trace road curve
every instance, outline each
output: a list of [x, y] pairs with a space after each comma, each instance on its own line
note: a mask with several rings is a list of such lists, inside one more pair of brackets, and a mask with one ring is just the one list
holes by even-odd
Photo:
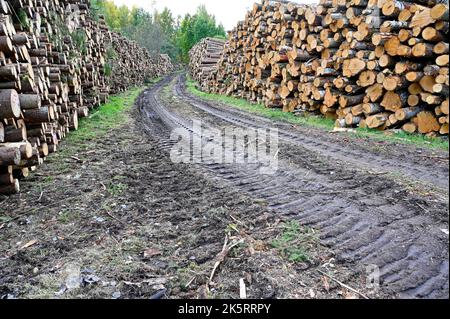
[[209, 128], [219, 128], [224, 126], [262, 128], [278, 127], [280, 137], [280, 155], [279, 170], [275, 176], [260, 175], [258, 165], [240, 165], [218, 164], [206, 160], [194, 165], [212, 179], [219, 179], [257, 199], [266, 201], [270, 209], [280, 214], [298, 219], [301, 223], [320, 230], [322, 242], [334, 250], [340, 262], [363, 268], [370, 264], [380, 268], [382, 289], [402, 298], [448, 298], [448, 207], [448, 162], [436, 161], [431, 157], [408, 159], [418, 151], [413, 147], [399, 146], [403, 152], [381, 153], [371, 152], [367, 148], [342, 141], [342, 137], [313, 129], [297, 127], [268, 120], [218, 103], [204, 101], [186, 92], [184, 76], [171, 76], [144, 93], [138, 101], [149, 134], [156, 135], [159, 139], [161, 147], [169, 151], [175, 142], [170, 139], [171, 130], [179, 128], [192, 132], [192, 120], [202, 120]]

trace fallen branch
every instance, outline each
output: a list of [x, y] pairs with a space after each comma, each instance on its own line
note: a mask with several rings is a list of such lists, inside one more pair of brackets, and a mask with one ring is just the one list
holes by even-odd
[[307, 190], [303, 191], [299, 190], [294, 191], [299, 194], [309, 194], [314, 193], [312, 194], [327, 195], [335, 195], [342, 194], [342, 192], [338, 191], [332, 191], [328, 192], [324, 191], [316, 191], [312, 190], [308, 191]]
[[328, 274], [320, 270], [317, 270], [319, 273], [327, 277], [337, 283], [344, 288], [353, 292], [357, 294], [365, 299], [371, 299], [365, 295], [357, 290], [345, 284]]
[[214, 266], [209, 279], [208, 286], [211, 284], [216, 272], [218, 268], [224, 261], [227, 256], [232, 249], [238, 245], [244, 242], [244, 238], [236, 242], [229, 244], [228, 243], [229, 240], [228, 235], [226, 235], [222, 251], [216, 256], [217, 260]]
[[106, 214], [113, 219], [124, 225], [128, 225], [127, 224], [118, 218], [113, 215], [107, 211], [105, 211]]

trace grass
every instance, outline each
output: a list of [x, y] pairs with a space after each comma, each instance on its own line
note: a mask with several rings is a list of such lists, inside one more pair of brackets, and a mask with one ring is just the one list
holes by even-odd
[[127, 119], [125, 112], [131, 108], [139, 94], [143, 91], [143, 87], [138, 88], [134, 88], [115, 96], [110, 97], [109, 102], [108, 102], [93, 110], [91, 115], [86, 118], [80, 118], [78, 130], [70, 132], [70, 133], [65, 140], [65, 147], [61, 148], [51, 159], [56, 160], [61, 171], [68, 171], [68, 166], [66, 162], [59, 159], [64, 158], [68, 158], [74, 155], [75, 152], [88, 149], [87, 143], [96, 139], [104, 138], [110, 130], [118, 127], [124, 124]]
[[124, 113], [132, 107], [138, 95], [142, 92], [143, 88], [135, 88], [110, 98], [109, 102], [101, 106], [91, 115], [87, 118], [81, 120], [79, 124], [79, 129], [68, 136], [68, 141], [73, 142], [88, 140], [104, 136], [110, 130], [119, 126], [124, 123], [125, 120]]
[[77, 213], [71, 210], [64, 210], [60, 212], [57, 217], [58, 222], [59, 222], [66, 225], [72, 222], [76, 222], [79, 217], [80, 219], [80, 214]]
[[295, 263], [308, 262], [312, 260], [309, 254], [309, 250], [316, 245], [319, 240], [316, 233], [311, 228], [302, 227], [298, 221], [290, 221], [281, 225], [283, 231], [277, 238], [272, 241], [272, 246], [279, 251], [285, 257], [290, 261]]
[[241, 99], [223, 95], [205, 93], [197, 89], [196, 82], [189, 78], [187, 79], [187, 88], [189, 92], [197, 96], [205, 99], [224, 103], [245, 111], [263, 116], [271, 119], [285, 121], [293, 124], [306, 125], [327, 129], [332, 129], [334, 126], [334, 121], [321, 117], [312, 115], [307, 117], [298, 117], [291, 113], [282, 112], [282, 110], [278, 109], [267, 108], [261, 104], [253, 104], [244, 99]]
[[381, 131], [368, 129], [358, 128], [357, 127], [355, 135], [362, 138], [366, 137], [370, 137], [377, 140], [381, 141], [385, 141], [396, 142], [409, 145], [413, 145], [430, 149], [435, 150], [442, 150], [449, 151], [449, 141], [439, 137], [433, 138], [428, 137], [424, 135], [418, 134], [412, 134], [401, 130], [399, 131]]
[[[48, 160], [56, 162], [60, 173], [66, 173], [70, 171], [70, 166], [68, 162], [60, 159], [69, 158], [79, 151], [89, 150], [89, 142], [94, 140], [103, 138], [113, 129], [122, 126], [128, 119], [126, 112], [132, 108], [136, 99], [146, 87], [137, 87], [117, 95], [110, 97], [108, 102], [93, 110], [89, 117], [80, 119], [78, 130], [70, 132], [65, 141], [65, 147], [60, 148], [56, 154]], [[162, 78], [157, 78], [147, 82], [147, 86], [157, 83]]]
[[121, 194], [127, 190], [128, 188], [128, 186], [122, 183], [111, 183], [107, 189], [109, 193], [113, 196], [117, 196]]
[[149, 79], [151, 80], [146, 80], [145, 83], [147, 85], [152, 85], [157, 83], [161, 81], [162, 79], [162, 77], [156, 77], [158, 78]]
[[[187, 91], [203, 99], [223, 103], [247, 112], [259, 115], [271, 119], [285, 122], [296, 125], [317, 128], [329, 131], [333, 130], [334, 126], [334, 120], [315, 115], [297, 116], [292, 113], [288, 113], [284, 112], [280, 109], [275, 109], [267, 108], [261, 104], [253, 104], [244, 99], [237, 98], [224, 95], [206, 93], [199, 90], [195, 81], [188, 77], [187, 82]], [[371, 138], [380, 141], [397, 142], [397, 143], [413, 145], [434, 150], [449, 150], [449, 141], [441, 138], [430, 138], [423, 135], [416, 134], [412, 134], [402, 131], [382, 131], [367, 129], [357, 128], [354, 133], [341, 133], [360, 138]]]

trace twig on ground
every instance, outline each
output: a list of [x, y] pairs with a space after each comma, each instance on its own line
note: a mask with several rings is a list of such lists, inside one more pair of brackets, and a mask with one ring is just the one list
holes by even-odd
[[83, 159], [82, 161], [80, 158], [73, 156], [70, 157], [70, 158], [78, 162], [79, 163], [83, 163]]
[[280, 150], [281, 149], [277, 149], [277, 150], [273, 158], [274, 158], [274, 159], [278, 157]]
[[73, 235], [82, 229], [76, 229], [72, 232], [70, 233], [65, 237], [69, 237]]
[[115, 241], [117, 245], [120, 245], [120, 243], [118, 239], [117, 238], [116, 239], [114, 235], [110, 234], [108, 235]]
[[388, 172], [368, 172], [372, 175], [378, 176], [385, 175], [386, 175], [390, 173]]
[[422, 204], [416, 203], [418, 207], [419, 206], [425, 213], [429, 213], [429, 210], [428, 210], [421, 205]]
[[71, 200], [79, 198], [83, 196], [85, 196], [85, 194], [81, 194], [83, 195], [77, 195], [70, 197], [62, 199], [52, 202], [44, 207], [40, 207], [34, 208], [28, 211], [24, 212], [20, 212], [20, 210], [19, 209], [15, 209], [17, 210], [11, 212], [12, 214], [17, 213], [19, 214], [11, 220], [14, 220], [28, 214], [31, 214], [41, 209], [46, 208], [51, 208], [56, 207], [64, 203], [65, 205], [66, 203], [64, 202]]
[[127, 225], [127, 224], [118, 218], [113, 215], [107, 211], [104, 212], [108, 215], [108, 216], [122, 224]]
[[24, 215], [20, 215], [15, 217], [10, 217], [8, 216], [9, 219], [5, 222], [2, 224], [4, 225], [16, 220], [22, 217]]
[[100, 111], [98, 111], [94, 113], [89, 116], [89, 120], [90, 119], [97, 115]]
[[353, 292], [357, 294], [365, 299], [371, 299], [365, 295], [357, 290], [345, 284], [328, 274], [320, 270], [317, 270], [318, 272], [332, 280], [337, 283], [344, 288]]
[[218, 254], [219, 260], [217, 261], [216, 262], [214, 266], [210, 276], [209, 283], [211, 283], [217, 269], [221, 263], [223, 261], [226, 250], [228, 243], [228, 235], [226, 235], [222, 251]]
[[449, 161], [449, 157], [439, 156], [435, 156], [423, 155], [419, 155], [419, 157], [433, 159], [437, 159], [442, 160]]
[[304, 194], [310, 194], [312, 193], [322, 195], [336, 195], [341, 194], [344, 192], [336, 191], [324, 192], [323, 190], [322, 192], [311, 190], [306, 190], [304, 191], [300, 190], [296, 190], [295, 193]]
[[214, 266], [210, 276], [209, 281], [207, 285], [208, 286], [211, 284], [216, 272], [218, 268], [225, 259], [230, 251], [235, 247], [245, 241], [242, 239], [236, 242], [229, 244], [228, 243], [229, 240], [228, 235], [226, 235], [222, 251], [217, 255], [217, 260]]
[[185, 286], [185, 288], [187, 288], [195, 281], [196, 277], [195, 275]]
[[233, 216], [231, 215], [229, 216], [237, 223], [241, 225], [245, 226], [245, 223], [244, 223]]

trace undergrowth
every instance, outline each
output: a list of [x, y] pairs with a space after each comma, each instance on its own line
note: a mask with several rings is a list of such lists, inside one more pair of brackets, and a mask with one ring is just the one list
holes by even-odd
[[283, 230], [281, 234], [277, 238], [272, 241], [272, 246], [280, 252], [285, 257], [292, 262], [311, 262], [310, 251], [313, 246], [314, 248], [319, 241], [317, 234], [313, 229], [301, 226], [298, 221], [290, 221], [285, 223], [281, 226]]

